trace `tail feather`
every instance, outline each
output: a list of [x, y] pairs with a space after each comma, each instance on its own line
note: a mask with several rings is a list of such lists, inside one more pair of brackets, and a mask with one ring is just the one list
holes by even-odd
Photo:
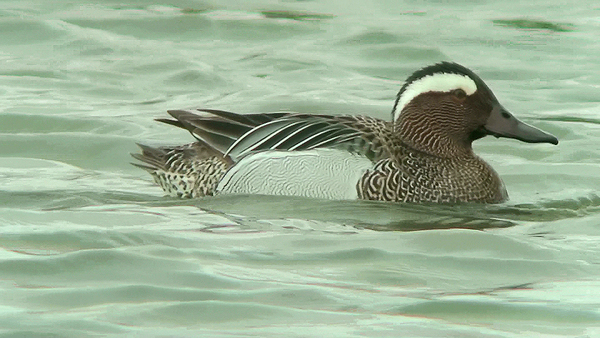
[[136, 143], [142, 150], [142, 154], [135, 153], [131, 153], [131, 156], [137, 160], [142, 162], [146, 164], [131, 163], [134, 165], [148, 171], [165, 170], [165, 165], [166, 161], [165, 158], [167, 153], [166, 148], [155, 148], [138, 143]]

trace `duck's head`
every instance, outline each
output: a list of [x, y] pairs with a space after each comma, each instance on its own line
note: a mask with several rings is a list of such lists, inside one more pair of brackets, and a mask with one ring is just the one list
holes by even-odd
[[416, 149], [444, 157], [451, 157], [462, 151], [471, 151], [471, 142], [487, 135], [511, 138], [530, 143], [547, 143], [558, 144], [557, 138], [550, 134], [517, 119], [500, 104], [493, 93], [480, 77], [467, 68], [455, 63], [443, 62], [416, 71], [406, 81], [399, 92], [392, 113], [395, 134], [400, 137], [401, 141]]

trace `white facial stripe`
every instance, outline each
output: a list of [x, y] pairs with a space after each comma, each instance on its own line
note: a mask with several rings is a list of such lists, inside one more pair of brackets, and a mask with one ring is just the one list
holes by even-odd
[[469, 76], [449, 73], [445, 73], [443, 74], [437, 74], [426, 76], [418, 80], [411, 83], [403, 93], [400, 98], [394, 114], [394, 118], [396, 121], [399, 117], [401, 112], [407, 104], [411, 102], [414, 98], [423, 93], [434, 91], [435, 92], [448, 92], [457, 89], [463, 89], [468, 96], [472, 94], [478, 89], [475, 83]]

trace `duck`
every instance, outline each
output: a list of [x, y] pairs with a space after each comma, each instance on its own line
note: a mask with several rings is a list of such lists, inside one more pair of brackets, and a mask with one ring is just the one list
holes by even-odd
[[477, 74], [458, 63], [444, 61], [417, 70], [407, 78], [396, 96], [389, 121], [365, 115], [334, 115], [281, 112], [243, 114], [211, 109], [169, 110], [170, 118], [160, 118], [156, 121], [187, 130], [196, 140], [184, 145], [152, 147], [140, 143], [141, 153], [131, 154], [139, 163], [132, 163], [149, 172], [157, 184], [170, 196], [182, 198], [198, 198], [223, 194], [278, 195], [333, 199], [355, 199], [410, 203], [501, 203], [509, 200], [506, 188], [496, 171], [473, 151], [472, 143], [486, 136], [510, 138], [524, 142], [559, 144], [555, 136], [519, 120], [499, 103], [492, 91]]

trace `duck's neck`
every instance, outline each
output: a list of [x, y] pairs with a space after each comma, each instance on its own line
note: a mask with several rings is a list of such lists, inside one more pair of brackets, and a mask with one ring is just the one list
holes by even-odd
[[393, 124], [394, 130], [392, 134], [398, 139], [396, 141], [408, 147], [427, 154], [441, 158], [455, 158], [470, 157], [474, 156], [470, 140], [465, 139], [463, 140], [449, 132], [445, 121], [427, 121], [427, 118], [416, 120], [415, 119], [405, 120], [401, 118]]

